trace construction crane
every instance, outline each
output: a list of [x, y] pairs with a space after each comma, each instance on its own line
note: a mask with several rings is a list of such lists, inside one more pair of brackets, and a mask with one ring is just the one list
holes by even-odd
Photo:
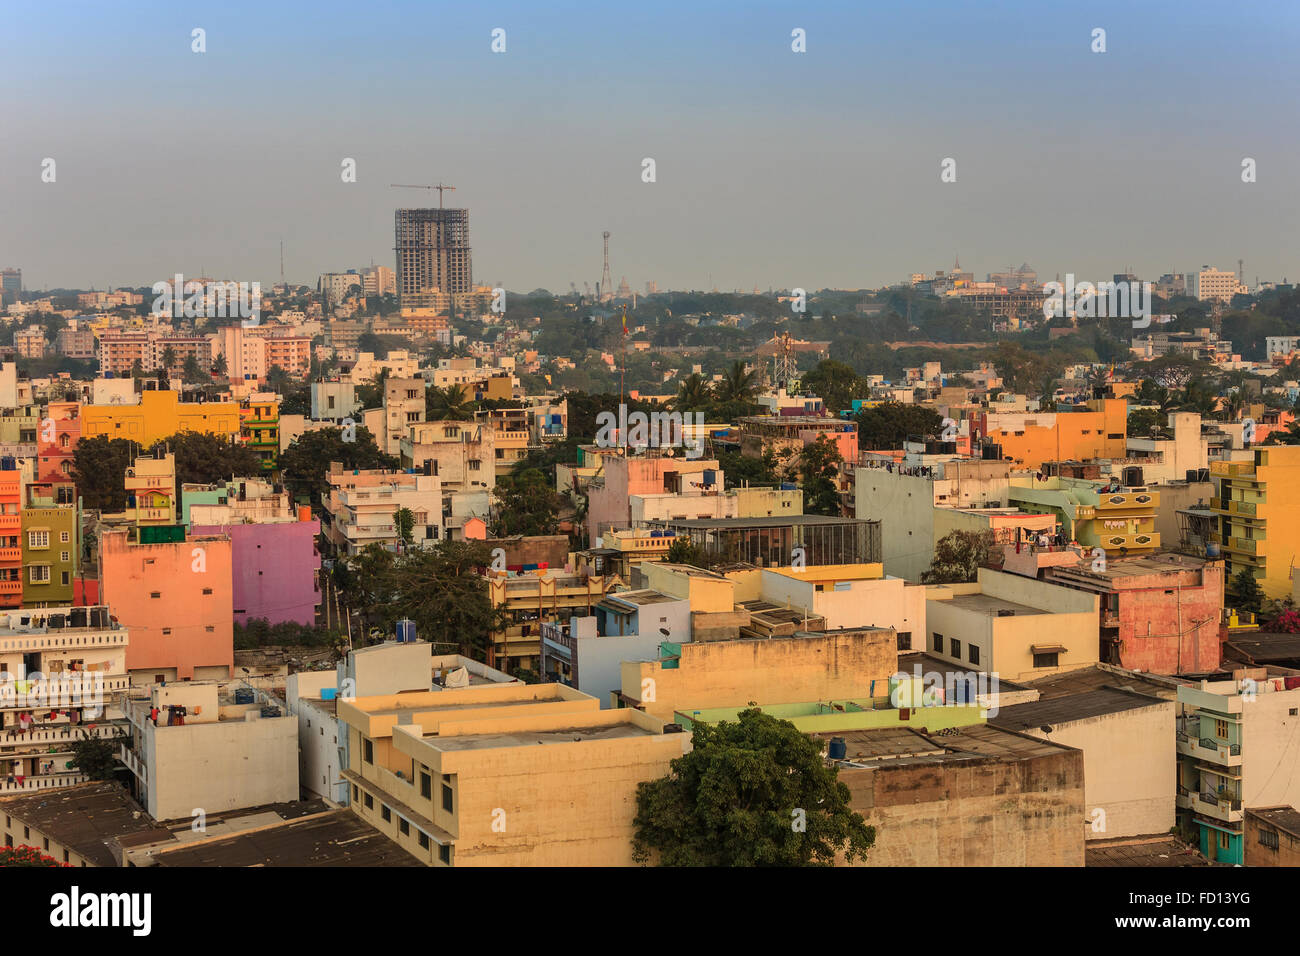
[[443, 209], [443, 194], [445, 190], [455, 191], [456, 187], [439, 183], [435, 185], [428, 185], [394, 184], [390, 184], [390, 188], [407, 188], [436, 189], [439, 191], [439, 208]]

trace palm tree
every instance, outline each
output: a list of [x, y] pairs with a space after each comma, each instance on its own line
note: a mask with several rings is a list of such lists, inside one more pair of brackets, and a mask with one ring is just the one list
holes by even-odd
[[177, 358], [176, 353], [172, 346], [168, 345], [164, 349], [161, 356], [161, 361], [162, 369], [169, 372], [174, 368], [177, 362]]
[[742, 361], [736, 360], [716, 386], [716, 397], [723, 402], [736, 402], [751, 403], [757, 393], [756, 372], [747, 369]]
[[212, 362], [211, 370], [214, 376], [221, 377], [227, 374], [228, 370], [228, 364], [226, 356], [224, 352], [218, 354], [217, 358]]
[[469, 398], [467, 389], [461, 384], [451, 384], [444, 389], [433, 385], [426, 391], [426, 418], [430, 421], [464, 421], [473, 419], [474, 409], [474, 402]]
[[1192, 380], [1187, 383], [1186, 387], [1182, 390], [1180, 410], [1198, 412], [1203, 418], [1207, 418], [1218, 411], [1218, 398], [1214, 391], [1199, 380]]
[[684, 412], [695, 411], [709, 404], [711, 397], [708, 384], [699, 373], [693, 373], [681, 382], [674, 404], [675, 410]]

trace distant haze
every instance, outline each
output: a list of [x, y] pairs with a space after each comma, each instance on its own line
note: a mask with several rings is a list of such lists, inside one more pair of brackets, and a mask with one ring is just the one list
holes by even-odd
[[[275, 283], [283, 239], [288, 280], [313, 285], [319, 273], [393, 263], [393, 209], [437, 204], [436, 192], [388, 188], [390, 183], [451, 183], [445, 205], [470, 208], [475, 281], [560, 292], [601, 278], [601, 230], [611, 230], [611, 275], [641, 293], [650, 279], [663, 288], [875, 287], [960, 262], [979, 277], [1027, 261], [1044, 281], [1061, 272], [1096, 281], [1128, 267], [1147, 278], [1209, 264], [1267, 279], [1299, 278], [1300, 4], [1268, 2], [777, 4], [222, 3], [188, 11], [175, 3], [9, 2], [0, 41], [0, 267], [22, 267], [27, 288], [147, 285], [176, 273]], [[956, 159], [957, 182], [940, 183], [940, 161]], [[1257, 160], [1257, 183], [1241, 182], [1242, 158]], [[791, 52], [791, 29], [806, 30], [807, 53]], [[357, 183], [341, 182], [341, 161], [356, 159]], [[191, 53], [191, 30], [206, 30], [206, 53]], [[491, 53], [491, 30], [506, 30], [506, 53]], [[1093, 28], [1105, 28], [1107, 53], [1091, 52]], [[40, 181], [43, 158], [56, 159], [56, 183]], [[657, 182], [641, 182], [644, 157], [655, 159]]]

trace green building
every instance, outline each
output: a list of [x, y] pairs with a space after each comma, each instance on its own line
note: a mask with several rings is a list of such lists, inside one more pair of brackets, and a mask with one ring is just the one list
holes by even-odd
[[24, 607], [51, 607], [72, 606], [74, 599], [74, 581], [77, 572], [80, 547], [79, 536], [79, 508], [73, 505], [26, 508], [21, 509], [22, 601]]

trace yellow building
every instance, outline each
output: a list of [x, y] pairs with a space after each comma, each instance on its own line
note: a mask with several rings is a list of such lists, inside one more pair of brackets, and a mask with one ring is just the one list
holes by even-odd
[[340, 700], [337, 713], [348, 734], [349, 764], [343, 775], [349, 786], [352, 810], [424, 863], [434, 866], [631, 866], [637, 784], [667, 775], [671, 760], [682, 755], [688, 736], [664, 731], [664, 722], [633, 710], [601, 711], [597, 700], [565, 685], [511, 683]]
[[176, 479], [174, 455], [169, 452], [159, 457], [147, 456], [137, 457], [132, 467], [126, 470], [124, 482], [128, 498], [124, 516], [138, 527], [151, 526], [171, 526], [177, 524]]
[[240, 434], [240, 411], [236, 402], [210, 402], [182, 403], [175, 391], [149, 390], [141, 393], [139, 405], [83, 405], [80, 410], [82, 438], [101, 436], [129, 439], [146, 446], [182, 431], [204, 432], [232, 440]]
[[1121, 398], [1089, 401], [1087, 411], [1053, 413], [1033, 412], [989, 412], [975, 418], [974, 425], [982, 435], [1002, 447], [1002, 456], [1025, 468], [1038, 469], [1047, 461], [1087, 460], [1096, 458], [1119, 459], [1126, 457], [1127, 427], [1127, 401]]
[[491, 666], [507, 670], [516, 667], [535, 669], [540, 663], [541, 623], [548, 621], [568, 622], [572, 615], [585, 616], [593, 614], [593, 608], [616, 583], [611, 576], [568, 574], [555, 569], [514, 575], [493, 574], [489, 578], [489, 596], [493, 606], [501, 610], [506, 620], [504, 628], [493, 632], [487, 663]]
[[1227, 575], [1229, 580], [1244, 568], [1250, 568], [1268, 598], [1281, 599], [1292, 594], [1292, 569], [1297, 563], [1297, 544], [1300, 540], [1300, 446], [1278, 446], [1255, 448], [1253, 462], [1210, 462], [1211, 478], [1218, 483], [1218, 495], [1210, 500], [1218, 521], [1217, 533], [1210, 538], [1220, 544], [1227, 563]]
[[1161, 492], [1153, 487], [1121, 487], [1113, 493], [1103, 491], [1105, 484], [1092, 480], [1050, 476], [1040, 480], [1033, 476], [1011, 478], [1009, 496], [1010, 504], [1026, 510], [1054, 515], [1067, 535], [1088, 549], [1100, 547], [1110, 556], [1146, 554], [1160, 550], [1161, 536], [1156, 528]]

